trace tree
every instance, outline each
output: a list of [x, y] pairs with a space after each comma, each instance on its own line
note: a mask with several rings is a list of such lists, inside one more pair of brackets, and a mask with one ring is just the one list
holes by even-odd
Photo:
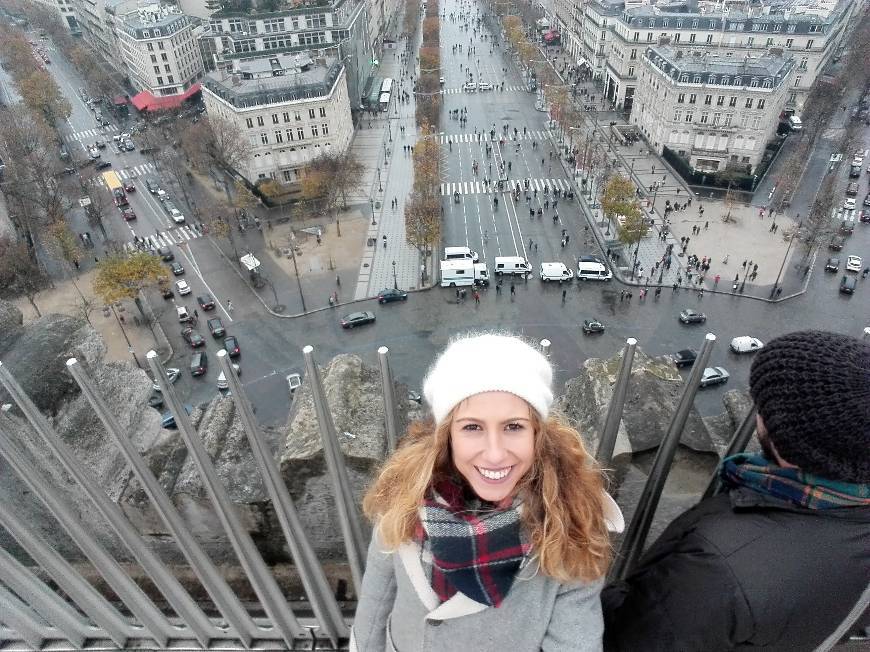
[[323, 198], [326, 205], [331, 207], [335, 205], [340, 197], [343, 210], [347, 208], [347, 193], [359, 187], [366, 168], [353, 152], [349, 151], [343, 154], [329, 150], [323, 152], [306, 166], [305, 172], [302, 181], [303, 193], [308, 199]]
[[60, 121], [66, 120], [71, 114], [71, 106], [69, 102], [61, 92], [53, 78], [47, 71], [37, 70], [25, 79], [18, 82], [18, 88], [24, 102], [32, 111], [41, 113], [44, 117], [47, 124], [54, 125]]
[[441, 208], [440, 201], [432, 196], [426, 196], [413, 191], [405, 205], [405, 236], [408, 243], [413, 246], [424, 256], [439, 242], [441, 235]]
[[37, 315], [41, 317], [41, 312], [35, 301], [36, 294], [45, 287], [47, 280], [31, 251], [24, 242], [11, 240], [3, 236], [0, 240], [0, 296], [11, 299], [23, 295], [27, 298]]
[[[217, 116], [207, 116], [188, 129], [188, 137], [185, 142], [191, 147], [188, 156], [198, 165], [216, 168], [224, 173], [235, 172], [249, 159], [252, 150], [248, 138], [234, 121]], [[218, 178], [224, 187], [228, 200], [232, 202], [229, 185], [223, 173]]]
[[151, 323], [143, 309], [139, 293], [146, 288], [158, 285], [167, 273], [158, 256], [143, 252], [136, 252], [128, 256], [113, 255], [100, 261], [97, 266], [97, 274], [93, 281], [93, 291], [108, 305], [124, 299], [132, 299], [146, 323]]

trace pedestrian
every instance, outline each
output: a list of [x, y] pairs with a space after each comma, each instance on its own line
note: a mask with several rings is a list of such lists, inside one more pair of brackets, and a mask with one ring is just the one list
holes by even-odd
[[99, 258], [96, 256], [94, 257], [95, 263], [99, 263]]
[[514, 282], [512, 281], [510, 285], [510, 293], [511, 297], [514, 297], [516, 291]]
[[227, 299], [225, 303], [226, 303], [227, 312], [231, 313], [234, 311], [234, 307], [231, 300]]
[[341, 286], [341, 282], [340, 277], [337, 273], [336, 278], [336, 284], [339, 288]]
[[562, 303], [565, 303], [567, 290], [563, 288], [562, 291]]
[[386, 248], [387, 246], [387, 236], [385, 233], [382, 237], [383, 248]]
[[480, 297], [479, 293], [476, 289], [473, 293], [473, 297], [475, 301], [475, 305], [479, 305], [480, 303]]
[[73, 261], [74, 267], [75, 265], [76, 270], [79, 270], [80, 266], [79, 260], [78, 259], [74, 259]]
[[714, 278], [714, 287], [718, 286], [720, 279], [721, 278], [719, 274], [716, 274]]
[[196, 309], [194, 309], [194, 317], [198, 319], [198, 310]]
[[[602, 472], [583, 446], [579, 433], [559, 417], [551, 414], [553, 369], [544, 355], [518, 338], [488, 333], [455, 339], [433, 364], [424, 381], [423, 392], [434, 416], [434, 425], [413, 424], [401, 447], [389, 458], [363, 501], [363, 510], [375, 525], [354, 621], [354, 636], [360, 651], [384, 649], [385, 636], [398, 641], [427, 641], [431, 649], [543, 649], [558, 641], [601, 640], [601, 615], [598, 591], [610, 558], [608, 523], [621, 530], [622, 516], [603, 488]], [[433, 631], [429, 609], [452, 601], [474, 615], [443, 620], [447, 626]], [[497, 480], [488, 478], [496, 464], [508, 464]], [[537, 605], [536, 614], [529, 613], [527, 605]], [[539, 556], [539, 550], [552, 550], [552, 555]]]
[[460, 290], [458, 287], [455, 291], [455, 295], [457, 304], [460, 302], [461, 294], [460, 295]]
[[705, 288], [701, 287], [698, 294], [698, 299], [702, 299], [704, 294], [704, 289]]
[[705, 221], [704, 228], [705, 231], [708, 230], [709, 226], [709, 221]]
[[561, 247], [564, 248], [566, 244], [566, 242], [565, 238], [562, 238], [561, 241]]
[[758, 264], [754, 264], [753, 267], [753, 272], [757, 272], [758, 266]]
[[[658, 286], [655, 291], [654, 296], [655, 300], [658, 300], [661, 293], [661, 286]], [[674, 292], [676, 289], [677, 288], [674, 288]]]
[[[732, 455], [723, 459], [715, 479], [721, 488], [674, 520], [629, 572], [602, 592], [606, 650], [645, 650], [651, 641], [668, 641], [668, 649], [722, 650], [759, 648], [783, 650], [829, 649], [836, 642], [838, 627], [845, 636], [866, 608], [867, 579], [870, 575], [870, 557], [866, 556], [870, 516], [868, 508], [870, 412], [850, 391], [830, 391], [834, 388], [870, 388], [870, 343], [851, 336], [819, 331], [800, 331], [774, 338], [755, 353], [749, 373], [749, 393], [758, 412], [754, 424], [761, 452]], [[706, 616], [698, 619], [692, 608], [703, 603]], [[794, 590], [782, 590], [784, 577]]]
[[623, 302], [625, 298], [625, 290], [621, 290], [620, 293], [620, 302]]
[[499, 280], [496, 285], [496, 291], [497, 295], [500, 295], [501, 294], [502, 284], [501, 280]]

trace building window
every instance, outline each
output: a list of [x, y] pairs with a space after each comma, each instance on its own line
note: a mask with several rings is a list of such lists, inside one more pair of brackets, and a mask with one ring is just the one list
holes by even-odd
[[757, 78], [752, 78], [750, 84], [751, 87], [753, 88], [757, 88], [759, 83]]
[[639, 40], [639, 32], [634, 32], [633, 36], [633, 40], [634, 42], [638, 42]]
[[802, 76], [796, 76], [795, 79], [794, 86], [797, 87], [800, 85], [802, 78]]
[[251, 118], [247, 118], [246, 120], [246, 124], [248, 128], [253, 128], [253, 119]]
[[636, 48], [631, 50], [629, 59], [632, 60], [636, 60], [637, 58], [637, 50]]
[[799, 69], [803, 70], [807, 70], [808, 66], [808, 57], [802, 57], [802, 58], [799, 64]]
[[794, 33], [796, 30], [796, 24], [789, 24], [787, 28], [787, 32], [792, 33]]
[[717, 99], [717, 106], [724, 106], [724, 104], [725, 96], [718, 96]]
[[705, 95], [704, 104], [707, 105], [711, 105], [712, 103], [712, 95], [708, 95]]
[[699, 75], [694, 75], [693, 79], [693, 83], [698, 84], [702, 83], [701, 82], [701, 76]]
[[682, 120], [683, 115], [683, 111], [679, 109], [675, 110], [675, 111], [673, 120], [678, 122]]
[[315, 117], [315, 111], [312, 107], [310, 110], [309, 108], [309, 117], [310, 119], [314, 119]]
[[782, 27], [781, 24], [775, 23], [773, 27], [773, 31], [776, 32], [780, 32]]
[[737, 76], [739, 77], [735, 77], [734, 84], [737, 86], [741, 86], [743, 82], [742, 81], [742, 77]]
[[764, 108], [765, 104], [765, 100], [766, 99], [762, 98], [758, 100], [756, 108], [760, 110]]
[[159, 74], [160, 73], [160, 69], [159, 66], [154, 66], [153, 69], [155, 74]]
[[793, 45], [794, 40], [793, 38], [789, 38], [787, 39], [786, 40], [786, 48], [791, 48]]
[[713, 40], [713, 34], [707, 34], [706, 39], [706, 44], [712, 44]]
[[747, 46], [749, 47], [753, 47], [754, 43], [754, 37], [748, 37], [747, 42]]
[[311, 125], [311, 129], [312, 137], [318, 137], [319, 134], [317, 125]]
[[276, 143], [283, 143], [283, 135], [281, 131], [276, 129], [274, 133], [275, 137]]
[[150, 58], [152, 63], [157, 63], [157, 56], [152, 54]]
[[290, 122], [290, 116], [289, 112], [283, 112], [283, 120], [286, 124], [286, 122]]
[[692, 33], [691, 35], [690, 33], [689, 42], [690, 44], [694, 44], [696, 40], [696, 34]]
[[693, 121], [693, 114], [692, 112], [688, 112], [686, 113], [685, 122], [690, 123]]
[[260, 136], [262, 145], [263, 144], [268, 144], [268, 137], [266, 133], [265, 132], [261, 132]]
[[297, 127], [297, 136], [298, 140], [304, 140], [305, 138], [304, 131], [302, 127]]
[[321, 125], [322, 135], [324, 136], [328, 136], [329, 134], [328, 124], [326, 123], [322, 123]]
[[653, 42], [654, 38], [654, 34], [652, 32], [648, 32], [647, 35], [647, 41], [649, 42]]
[[675, 33], [674, 38], [674, 42], [679, 44], [681, 35], [680, 33]]
[[628, 75], [629, 77], [633, 77], [635, 74], [635, 68], [634, 66], [630, 66], [628, 69]]
[[721, 118], [722, 114], [717, 112], [713, 114], [713, 124], [714, 126], [718, 126], [721, 121]]
[[703, 111], [700, 117], [700, 123], [705, 124], [707, 124], [709, 120], [709, 113]]
[[320, 107], [319, 110], [319, 116], [322, 117], [326, 117], [326, 111], [325, 107]]
[[159, 77], [158, 75], [157, 80], [158, 85], [163, 85], [164, 83], [163, 79], [160, 75]]
[[733, 115], [731, 114], [725, 114], [724, 126], [727, 127], [731, 126]]
[[677, 19], [677, 20], [676, 24], [677, 28], [682, 28], [684, 23], [683, 19]]
[[680, 78], [680, 82], [684, 83], [688, 83], [689, 79], [688, 74], [684, 73], [683, 73]]
[[162, 53], [161, 56], [162, 61], [166, 62], [168, 59], [167, 55], [164, 53]]
[[153, 52], [154, 48], [153, 47], [153, 43], [149, 43], [151, 42], [147, 43], [147, 49], [149, 52]]
[[761, 117], [757, 116], [753, 118], [752, 124], [752, 128], [754, 129], [758, 129], [760, 125], [760, 121]]
[[813, 39], [809, 39], [806, 44], [806, 48], [807, 50], [812, 49], [813, 43], [814, 45], [814, 41]]
[[792, 104], [796, 103], [796, 92], [791, 91], [790, 93], [789, 91], [789, 98], [788, 103]]
[[728, 106], [731, 107], [736, 107], [738, 98], [736, 96], [732, 96], [729, 98], [729, 102]]
[[696, 102], [696, 98], [697, 98], [696, 94], [690, 94], [689, 97], [689, 104], [695, 104]]
[[691, 25], [692, 29], [697, 29], [699, 25], [699, 23], [698, 19], [693, 19]]
[[294, 115], [296, 121], [300, 121], [301, 120], [301, 116], [300, 112], [296, 111], [295, 110]]
[[257, 116], [257, 125], [260, 126], [264, 126], [264, 120], [262, 116]]
[[273, 125], [274, 124], [279, 124], [279, 117], [277, 113], [276, 114], [272, 114]]
[[685, 93], [679, 93], [677, 98], [677, 102], [680, 103], [684, 103], [685, 101]]
[[288, 142], [292, 142], [294, 139], [294, 134], [292, 129], [288, 127], [285, 131]]
[[745, 108], [750, 109], [752, 108], [753, 104], [753, 98], [747, 98], [745, 104]]

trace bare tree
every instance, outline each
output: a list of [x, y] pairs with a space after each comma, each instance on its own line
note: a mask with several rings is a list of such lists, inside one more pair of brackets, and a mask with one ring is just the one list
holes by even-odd
[[47, 280], [31, 251], [24, 242], [14, 241], [7, 238], [0, 238], [0, 296], [7, 298], [15, 298], [22, 295], [26, 297], [38, 316], [41, 316], [41, 312], [35, 301], [36, 294], [47, 285]]

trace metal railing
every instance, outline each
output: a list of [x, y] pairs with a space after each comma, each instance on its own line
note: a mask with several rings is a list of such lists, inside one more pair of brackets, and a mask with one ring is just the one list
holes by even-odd
[[[208, 557], [99, 392], [91, 375], [75, 358], [67, 361], [67, 370], [117, 446], [210, 600], [209, 608], [193, 599], [98, 484], [22, 389], [7, 367], [0, 362], [0, 382], [36, 433], [105, 520], [174, 612], [171, 617], [155, 603], [98, 541], [87, 525], [77, 519], [67, 497], [53, 487], [22, 451], [9, 405], [0, 413], [0, 455], [33, 492], [98, 571], [117, 598], [109, 600], [16, 513], [15, 505], [0, 503], [0, 523], [37, 565], [33, 568], [0, 548], [0, 649], [59, 649], [153, 647], [346, 650], [352, 616], [344, 614], [303, 527], [273, 454], [255, 418], [251, 404], [224, 350], [216, 354], [258, 469], [303, 586], [312, 616], [298, 617], [260, 553], [218, 477], [213, 462], [155, 351], [147, 354], [148, 367], [157, 381], [224, 531], [257, 598], [258, 605], [244, 604]], [[365, 565], [365, 535], [312, 347], [305, 346], [303, 355], [350, 573], [357, 595]], [[641, 554], [678, 443], [716, 338], [708, 333], [656, 456], [651, 473], [610, 575], [624, 578]], [[611, 462], [637, 343], [627, 340], [596, 455], [604, 467]], [[395, 449], [399, 436], [398, 402], [387, 346], [377, 350], [382, 379], [388, 453]], [[749, 412], [728, 447], [729, 454], [743, 449], [754, 429], [754, 411]], [[540, 342], [544, 355], [550, 355], [550, 341]], [[719, 488], [714, 475], [706, 495]], [[48, 576], [63, 593], [54, 591], [43, 577]]]

